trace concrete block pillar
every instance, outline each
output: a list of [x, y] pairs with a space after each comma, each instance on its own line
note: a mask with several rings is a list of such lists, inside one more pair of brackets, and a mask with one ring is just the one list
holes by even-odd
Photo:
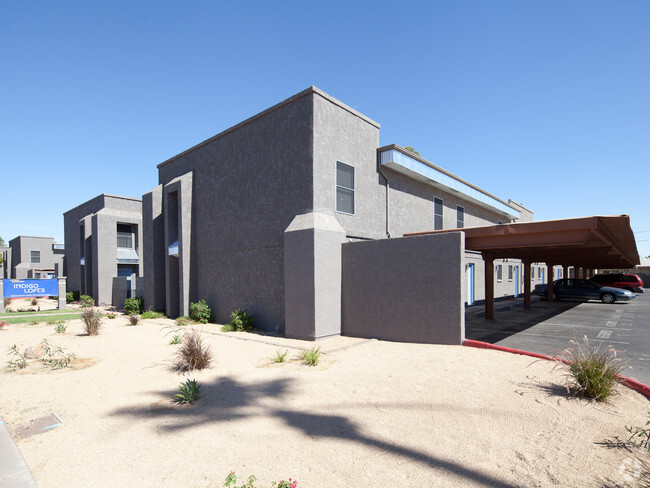
[[315, 212], [296, 216], [284, 233], [285, 333], [287, 337], [312, 340], [341, 333], [341, 244], [346, 241], [346, 233], [333, 215]]
[[62, 310], [66, 309], [66, 294], [67, 288], [66, 281], [67, 281], [66, 277], [58, 277], [58, 310]]
[[148, 193], [144, 194], [142, 199], [143, 227], [143, 247], [144, 305], [145, 309], [166, 310], [166, 289], [165, 264], [166, 254], [163, 206], [163, 186], [159, 185]]
[[4, 299], [3, 280], [1, 276], [0, 278], [0, 298], [2, 298], [2, 300], [0, 304], [0, 312], [4, 312], [5, 311], [4, 304]]

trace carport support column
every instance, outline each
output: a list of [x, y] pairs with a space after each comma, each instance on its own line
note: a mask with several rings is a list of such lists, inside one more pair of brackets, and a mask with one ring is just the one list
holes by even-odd
[[562, 266], [563, 270], [563, 278], [568, 278], [569, 267], [566, 264]]
[[553, 299], [553, 287], [554, 275], [553, 266], [555, 266], [551, 263], [546, 263], [547, 267], [547, 273], [548, 277], [547, 282], [547, 301], [552, 303]]
[[493, 262], [494, 258], [492, 254], [488, 253], [483, 253], [483, 257], [485, 264], [485, 319], [494, 319], [494, 264]]
[[526, 259], [522, 261], [524, 268], [524, 308], [529, 310], [531, 307], [531, 261]]

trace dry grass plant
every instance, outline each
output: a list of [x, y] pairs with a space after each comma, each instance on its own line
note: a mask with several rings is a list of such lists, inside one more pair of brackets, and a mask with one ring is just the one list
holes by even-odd
[[209, 367], [212, 360], [212, 351], [209, 345], [205, 343], [204, 338], [200, 330], [192, 329], [184, 331], [182, 341], [175, 356], [176, 362], [176, 367], [179, 371], [186, 372], [196, 370], [201, 370]]
[[84, 307], [81, 317], [84, 324], [84, 329], [86, 333], [90, 336], [98, 335], [102, 327], [102, 313], [90, 305], [89, 307]]

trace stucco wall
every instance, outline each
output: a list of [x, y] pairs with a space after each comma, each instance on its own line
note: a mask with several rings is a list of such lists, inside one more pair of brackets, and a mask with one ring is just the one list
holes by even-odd
[[159, 166], [159, 183], [164, 184], [189, 171], [193, 171], [192, 206], [192, 236], [190, 301], [205, 299], [219, 322], [228, 322], [232, 311], [238, 307], [256, 314], [258, 327], [269, 330], [284, 330], [284, 260], [283, 247], [284, 231], [296, 215], [312, 210], [312, 143], [313, 93], [306, 91], [222, 133]]
[[463, 272], [464, 234], [456, 233], [347, 243], [342, 245], [342, 333], [349, 336], [374, 338], [397, 341], [445, 344], [460, 344], [464, 338], [464, 276]]

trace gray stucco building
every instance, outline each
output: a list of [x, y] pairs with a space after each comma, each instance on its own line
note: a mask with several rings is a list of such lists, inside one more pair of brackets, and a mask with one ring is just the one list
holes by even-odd
[[67, 281], [67, 290], [77, 290], [82, 294], [91, 295], [97, 304], [112, 304], [117, 307], [122, 307], [125, 298], [143, 295], [142, 284], [143, 267], [142, 262], [142, 203], [140, 199], [106, 194], [102, 194], [64, 213], [64, 232], [66, 245]]
[[13, 279], [52, 279], [64, 276], [64, 245], [56, 243], [52, 237], [18, 236], [9, 241], [9, 249], [4, 248], [3, 254], [7, 261], [5, 277]]
[[[401, 238], [405, 233], [532, 220], [532, 212], [515, 202], [506, 202], [397, 145], [380, 146], [380, 124], [315, 88], [311, 87], [158, 165], [159, 185], [143, 196], [145, 306], [165, 310], [170, 316], [188, 315], [190, 301], [205, 299], [220, 323], [228, 322], [230, 312], [239, 307], [256, 314], [258, 327], [285, 332], [287, 336], [311, 339], [339, 333], [421, 342], [458, 343], [462, 335], [463, 303], [481, 299], [482, 259], [464, 251], [463, 234]], [[496, 296], [514, 295], [522, 277], [513, 271], [495, 285]], [[413, 329], [400, 335], [386, 327], [387, 320], [398, 320], [404, 309]], [[424, 270], [426, 279], [409, 279], [417, 269]], [[412, 304], [427, 302], [418, 312]]]

